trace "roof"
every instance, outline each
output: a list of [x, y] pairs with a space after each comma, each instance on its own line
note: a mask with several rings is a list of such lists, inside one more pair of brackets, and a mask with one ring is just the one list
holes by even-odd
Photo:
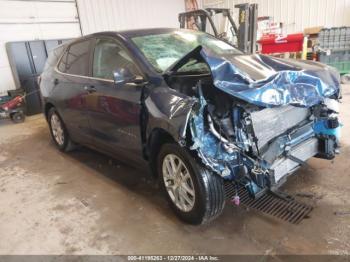
[[147, 28], [143, 29], [126, 30], [122, 31], [108, 31], [100, 32], [89, 35], [85, 37], [92, 36], [107, 36], [105, 35], [111, 36], [115, 36], [117, 35], [123, 38], [130, 38], [140, 36], [156, 34], [161, 34], [168, 33], [181, 30], [182, 31], [192, 31], [187, 29], [173, 28]]
[[84, 40], [93, 37], [103, 36], [118, 37], [124, 39], [124, 40], [139, 36], [150, 35], [161, 34], [170, 33], [176, 31], [194, 31], [194, 30], [175, 28], [146, 28], [142, 29], [127, 30], [121, 31], [106, 31], [98, 32], [80, 37], [72, 39], [54, 48], [55, 49], [62, 46], [66, 46], [72, 43]]

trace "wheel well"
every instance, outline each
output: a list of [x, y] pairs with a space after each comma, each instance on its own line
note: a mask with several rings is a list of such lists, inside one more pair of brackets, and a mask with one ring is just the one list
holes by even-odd
[[46, 103], [44, 110], [45, 116], [47, 120], [48, 116], [48, 112], [50, 111], [50, 109], [54, 107], [54, 105], [50, 103]]
[[173, 137], [166, 131], [163, 129], [157, 128], [152, 131], [147, 142], [147, 157], [149, 161], [150, 167], [155, 178], [156, 176], [157, 178], [157, 157], [159, 153], [162, 146], [163, 145], [167, 143], [174, 143], [175, 141]]

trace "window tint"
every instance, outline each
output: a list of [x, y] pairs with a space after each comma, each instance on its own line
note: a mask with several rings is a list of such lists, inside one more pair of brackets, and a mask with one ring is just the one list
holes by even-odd
[[89, 53], [91, 40], [87, 40], [78, 43], [72, 44], [67, 50], [63, 56], [58, 67], [59, 71], [70, 74], [88, 76], [89, 60]]
[[113, 72], [121, 68], [127, 68], [132, 74], [138, 75], [139, 72], [135, 64], [131, 58], [122, 46], [115, 41], [111, 39], [99, 39], [96, 44], [94, 53], [93, 70], [93, 76], [97, 78], [108, 79], [113, 80]]

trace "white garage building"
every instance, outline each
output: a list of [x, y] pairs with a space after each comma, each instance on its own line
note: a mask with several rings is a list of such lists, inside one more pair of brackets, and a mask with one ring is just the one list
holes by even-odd
[[[56, 39], [68, 39], [99, 31], [154, 27], [178, 27], [178, 19], [176, 14], [185, 11], [185, 5], [184, 0], [57, 0], [0, 0], [0, 94], [16, 88], [16, 81], [13, 75], [6, 51], [6, 43], [17, 41], [45, 40]], [[346, 15], [350, 10], [350, 0], [259, 0], [253, 1], [249, 0], [198, 0], [199, 7], [228, 7], [234, 10], [234, 5], [246, 2], [259, 3], [259, 16], [272, 16], [277, 21], [285, 22], [286, 33], [292, 33], [300, 31], [307, 27], [322, 25], [329, 27], [350, 25], [350, 16]]]

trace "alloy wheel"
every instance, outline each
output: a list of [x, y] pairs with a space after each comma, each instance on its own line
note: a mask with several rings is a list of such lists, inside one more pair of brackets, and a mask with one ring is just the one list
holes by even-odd
[[162, 171], [164, 183], [168, 194], [172, 201], [181, 211], [185, 212], [189, 212], [193, 209], [195, 202], [195, 193], [194, 184], [188, 169], [185, 164], [180, 158], [173, 154], [169, 154], [164, 157], [162, 165]]
[[62, 124], [60, 119], [56, 113], [52, 114], [50, 122], [51, 124], [52, 133], [55, 140], [59, 146], [63, 146], [64, 142], [64, 132]]

